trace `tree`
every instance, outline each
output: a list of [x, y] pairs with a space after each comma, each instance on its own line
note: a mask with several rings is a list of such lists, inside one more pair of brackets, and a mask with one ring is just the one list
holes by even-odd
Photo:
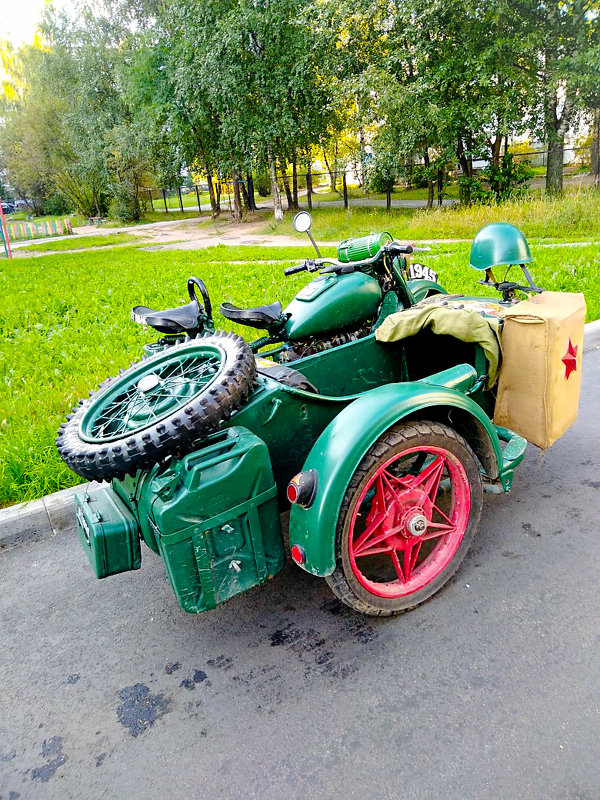
[[546, 187], [547, 194], [560, 194], [563, 184], [563, 158], [565, 137], [578, 114], [585, 107], [585, 98], [597, 92], [599, 77], [598, 67], [599, 17], [600, 6], [596, 0], [518, 0], [512, 5], [509, 36], [520, 43], [515, 61], [531, 82], [529, 95], [532, 121], [538, 132], [546, 141], [548, 149]]
[[[514, 61], [515, 42], [507, 38], [506, 31], [509, 9], [506, 0], [448, 0], [442, 3], [429, 0], [407, 0], [396, 8], [387, 41], [387, 50], [383, 65], [388, 78], [382, 82], [387, 86], [387, 98], [397, 103], [384, 101], [386, 124], [399, 128], [395, 138], [404, 141], [403, 155], [408, 155], [407, 148], [412, 140], [415, 154], [427, 162], [434, 153], [437, 164], [430, 167], [434, 175], [451, 158], [456, 158], [460, 164], [466, 190], [465, 199], [469, 201], [469, 188], [473, 175], [473, 159], [488, 158], [494, 165], [499, 166], [502, 141], [509, 135], [524, 127], [527, 104], [527, 80]], [[392, 80], [399, 87], [393, 91]]]

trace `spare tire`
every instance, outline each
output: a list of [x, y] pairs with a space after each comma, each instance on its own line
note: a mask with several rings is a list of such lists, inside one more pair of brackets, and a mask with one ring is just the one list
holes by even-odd
[[188, 340], [132, 365], [116, 377], [107, 379], [88, 399], [82, 400], [60, 428], [56, 442], [60, 455], [72, 470], [89, 480], [103, 480], [122, 477], [149, 466], [169, 455], [180, 455], [192, 449], [195, 441], [213, 431], [245, 402], [252, 387], [256, 369], [254, 355], [242, 338], [232, 333], [216, 332], [209, 336]]

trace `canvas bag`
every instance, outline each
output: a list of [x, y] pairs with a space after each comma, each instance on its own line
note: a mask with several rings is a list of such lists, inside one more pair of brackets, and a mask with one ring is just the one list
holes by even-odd
[[515, 305], [507, 311], [502, 332], [503, 363], [500, 372], [494, 418], [494, 423], [512, 430], [542, 449], [550, 447], [576, 420], [580, 393], [584, 327], [586, 307], [583, 293], [543, 292]]

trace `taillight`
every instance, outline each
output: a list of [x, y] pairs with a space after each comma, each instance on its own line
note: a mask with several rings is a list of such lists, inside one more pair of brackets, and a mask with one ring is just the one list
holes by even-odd
[[298, 505], [304, 508], [310, 507], [315, 499], [318, 483], [318, 475], [316, 470], [309, 470], [304, 472], [299, 473], [292, 478], [287, 487], [287, 497], [290, 503]]
[[303, 564], [306, 559], [305, 551], [301, 546], [297, 545], [293, 545], [291, 549], [291, 555], [293, 560], [298, 564]]

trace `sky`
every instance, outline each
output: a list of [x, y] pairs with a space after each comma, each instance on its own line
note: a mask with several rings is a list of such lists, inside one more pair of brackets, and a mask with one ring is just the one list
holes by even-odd
[[18, 48], [24, 43], [32, 43], [37, 25], [40, 20], [46, 0], [0, 0], [0, 39], [7, 39]]

